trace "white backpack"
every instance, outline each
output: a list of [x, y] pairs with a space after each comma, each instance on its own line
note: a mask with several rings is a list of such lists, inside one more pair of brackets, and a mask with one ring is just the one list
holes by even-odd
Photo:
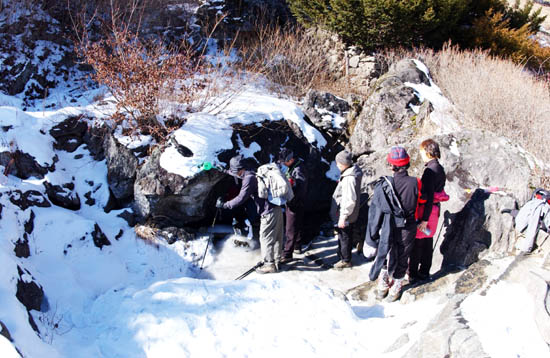
[[274, 163], [269, 163], [259, 167], [256, 174], [258, 181], [258, 196], [263, 199], [267, 199], [271, 203], [275, 205], [282, 206], [291, 200], [294, 196], [291, 185], [287, 178], [283, 175], [279, 167]]

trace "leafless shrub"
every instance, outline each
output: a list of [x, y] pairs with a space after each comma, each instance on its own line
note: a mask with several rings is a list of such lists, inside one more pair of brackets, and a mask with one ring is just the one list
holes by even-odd
[[328, 89], [334, 86], [335, 80], [331, 73], [328, 61], [323, 51], [324, 45], [323, 40], [313, 31], [309, 31], [297, 25], [278, 26], [270, 23], [260, 21], [256, 26], [255, 31], [247, 43], [240, 48], [243, 58], [249, 59], [248, 64], [254, 66], [255, 70], [266, 76], [274, 85], [273, 89], [278, 93], [298, 97], [302, 97], [310, 89]]
[[[111, 13], [109, 18], [102, 26], [104, 33], [102, 38], [92, 38], [88, 29], [91, 23], [99, 21], [97, 13], [82, 12], [74, 18], [76, 37], [76, 48], [81, 59], [93, 68], [91, 78], [96, 82], [107, 87], [116, 104], [116, 112], [112, 117], [114, 124], [122, 126], [126, 134], [150, 134], [159, 142], [163, 141], [169, 132], [181, 125], [186, 113], [204, 110], [213, 111], [228, 104], [240, 89], [234, 83], [240, 77], [242, 69], [238, 66], [232, 67], [213, 58], [227, 58], [233, 43], [227, 44], [226, 48], [217, 51], [214, 57], [207, 53], [214, 41], [209, 38], [199, 47], [186, 41], [176, 47], [165, 44], [158, 38], [144, 38], [140, 36], [139, 25], [146, 1], [132, 0], [133, 6], [120, 8], [115, 5], [114, 0], [110, 0]], [[224, 19], [220, 16], [218, 24]]]
[[[466, 126], [487, 130], [512, 139], [539, 158], [545, 160], [550, 157], [550, 132], [548, 128], [550, 117], [550, 88], [548, 78], [536, 76], [519, 64], [492, 56], [484, 51], [462, 51], [455, 47], [447, 45], [440, 51], [421, 49], [410, 51], [401, 50], [388, 53], [386, 57], [389, 64], [403, 58], [417, 58], [423, 61], [430, 70], [433, 78], [444, 94], [466, 115]], [[546, 176], [542, 171], [539, 175]]]

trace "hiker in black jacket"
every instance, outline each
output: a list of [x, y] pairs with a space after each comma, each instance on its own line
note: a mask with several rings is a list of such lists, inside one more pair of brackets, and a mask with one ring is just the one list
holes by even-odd
[[392, 147], [387, 159], [394, 173], [393, 177], [385, 177], [380, 179], [375, 186], [373, 197], [370, 208], [367, 231], [365, 240], [366, 244], [372, 247], [377, 247], [377, 255], [369, 276], [372, 281], [378, 278], [377, 291], [377, 297], [381, 299], [388, 295], [388, 301], [394, 301], [400, 297], [404, 277], [408, 267], [408, 261], [415, 237], [417, 227], [415, 216], [419, 193], [418, 182], [416, 178], [408, 176], [407, 170], [410, 162], [409, 156], [403, 147]]
[[277, 272], [279, 263], [281, 259], [283, 235], [283, 220], [281, 207], [270, 203], [268, 200], [260, 198], [258, 194], [258, 181], [255, 173], [247, 164], [242, 155], [234, 156], [230, 161], [230, 170], [231, 174], [242, 179], [242, 185], [239, 194], [230, 201], [224, 202], [221, 197], [217, 199], [216, 207], [223, 209], [231, 209], [245, 204], [251, 197], [254, 201], [261, 217], [260, 224], [260, 243], [263, 265], [256, 270], [259, 273], [272, 273]]
[[291, 260], [295, 251], [301, 253], [303, 222], [305, 203], [307, 197], [308, 181], [306, 171], [302, 160], [295, 157], [294, 152], [287, 148], [283, 148], [279, 154], [279, 160], [282, 171], [286, 176], [292, 186], [294, 197], [291, 201], [287, 203], [285, 208], [286, 222], [286, 241], [284, 247], [283, 256], [280, 262], [285, 262]]

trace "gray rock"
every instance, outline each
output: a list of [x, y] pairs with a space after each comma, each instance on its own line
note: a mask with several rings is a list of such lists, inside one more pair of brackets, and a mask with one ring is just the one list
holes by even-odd
[[7, 339], [11, 342], [13, 342], [13, 340], [9, 331], [5, 324], [1, 321], [0, 322], [0, 335], [4, 336]]
[[85, 122], [81, 121], [79, 117], [70, 117], [50, 129], [50, 135], [55, 139], [54, 148], [60, 150], [71, 152], [75, 151], [83, 142], [83, 138], [88, 128], [87, 124]]
[[43, 194], [35, 190], [31, 190], [24, 192], [19, 191], [21, 190], [16, 190], [9, 193], [9, 199], [11, 203], [17, 206], [22, 210], [26, 210], [28, 208], [33, 206], [42, 207], [50, 207], [51, 205], [47, 199], [43, 195]]
[[346, 119], [352, 107], [346, 100], [337, 97], [327, 92], [323, 92], [315, 90], [310, 90], [305, 96], [303, 108], [313, 125], [325, 132], [339, 134], [345, 130], [347, 122], [342, 123], [342, 128], [335, 128], [335, 117], [338, 116]]
[[19, 301], [25, 306], [28, 311], [33, 310], [40, 311], [42, 302], [44, 298], [44, 293], [42, 287], [33, 280], [24, 279], [21, 277], [25, 274], [30, 275], [30, 273], [18, 266], [19, 276], [17, 283], [17, 289], [16, 296]]
[[406, 86], [404, 82], [423, 83], [427, 81], [425, 74], [417, 68], [415, 63], [411, 60], [402, 60], [390, 69], [390, 71], [378, 79], [371, 87], [371, 94], [362, 106], [363, 109], [351, 130], [352, 134], [348, 145], [353, 155], [358, 156], [371, 153], [379, 149], [393, 145], [407, 143], [416, 133], [423, 119], [411, 109], [411, 105], [420, 105], [419, 101], [412, 88]]
[[52, 204], [71, 210], [75, 211], [81, 209], [81, 204], [79, 195], [75, 192], [75, 188], [74, 183], [67, 183], [60, 185], [53, 185], [47, 181], [42, 184], [44, 184], [48, 198]]
[[118, 201], [124, 201], [132, 198], [134, 193], [134, 183], [136, 176], [138, 161], [132, 151], [119, 143], [112, 134], [108, 134], [104, 143], [104, 150], [107, 163], [107, 179], [111, 192]]
[[111, 245], [111, 243], [101, 229], [97, 223], [94, 225], [94, 229], [91, 234], [95, 246], [101, 249], [102, 249], [103, 246], [107, 246]]
[[463, 295], [457, 295], [452, 297], [437, 317], [428, 324], [428, 328], [421, 334], [421, 339], [417, 340], [414, 344], [403, 356], [403, 358], [414, 358], [418, 357], [429, 358], [454, 357], [454, 358], [489, 357], [484, 351], [479, 338], [475, 332], [469, 327], [467, 322], [462, 315], [460, 306], [465, 298]]
[[[55, 171], [55, 164], [43, 166], [38, 163], [35, 158], [27, 153], [21, 152], [19, 149], [14, 152], [4, 152], [0, 153], [0, 164], [7, 168], [8, 173], [22, 179], [27, 179], [31, 177], [35, 177], [41, 179], [50, 171]], [[57, 157], [52, 158], [52, 163], [57, 162]]]

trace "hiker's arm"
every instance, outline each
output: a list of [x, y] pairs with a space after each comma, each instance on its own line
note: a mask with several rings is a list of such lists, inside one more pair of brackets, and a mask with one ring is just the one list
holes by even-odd
[[358, 201], [357, 195], [355, 191], [355, 179], [350, 176], [343, 178], [342, 183], [342, 195], [340, 205], [340, 211], [339, 222], [342, 223], [346, 221], [348, 217], [352, 214]]
[[430, 168], [426, 168], [421, 179], [422, 184], [421, 195], [422, 199], [426, 200], [424, 207], [424, 211], [421, 220], [426, 222], [428, 221], [432, 211], [434, 197], [435, 185], [435, 174]]
[[242, 185], [239, 194], [234, 198], [228, 202], [224, 203], [223, 208], [226, 209], [232, 209], [239, 206], [243, 204], [252, 196], [254, 192], [257, 188], [253, 181], [250, 177], [244, 177]]

